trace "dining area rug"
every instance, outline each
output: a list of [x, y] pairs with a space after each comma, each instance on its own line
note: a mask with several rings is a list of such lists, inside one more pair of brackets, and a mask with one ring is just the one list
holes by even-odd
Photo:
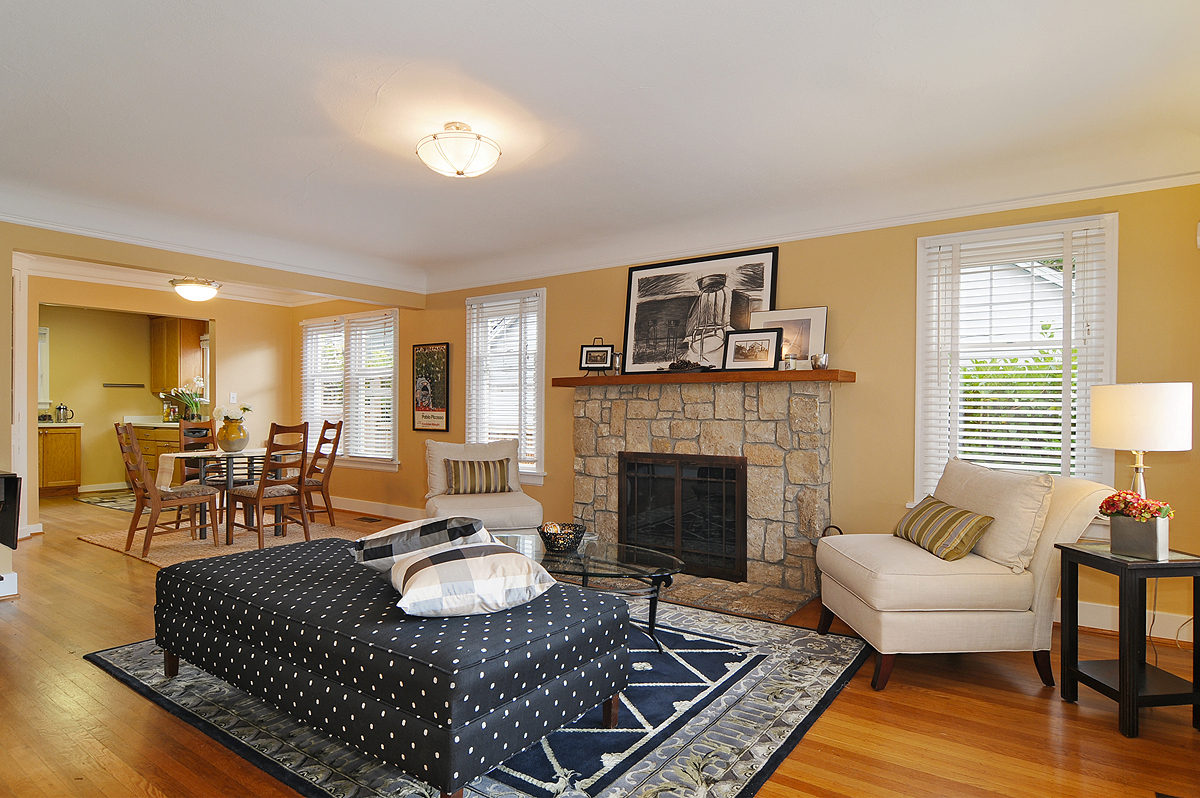
[[[251, 530], [235, 529], [233, 545], [226, 545], [223, 526], [219, 536], [220, 545], [215, 545], [211, 537], [193, 539], [187, 530], [164, 535], [155, 534], [147, 557], [141, 557], [145, 531], [137, 531], [132, 548], [125, 552], [128, 529], [113, 530], [77, 536], [79, 540], [119, 552], [131, 557], [161, 567], [187, 561], [258, 549], [257, 533]], [[332, 538], [355, 540], [365, 533], [346, 528], [311, 522], [309, 526], [311, 539]], [[269, 548], [305, 540], [301, 524], [287, 524], [287, 535], [275, 536], [273, 527], [268, 527], [264, 536], [265, 546]]]
[[[603, 729], [599, 707], [514, 756], [466, 787], [465, 795], [475, 798], [548, 798], [559, 795], [598, 798], [663, 798], [705, 795], [746, 798], [755, 794], [857, 671], [870, 652], [863, 640], [769, 622], [725, 615], [681, 605], [660, 605], [655, 629], [664, 651], [658, 652], [638, 626], [646, 624], [646, 601], [630, 600], [630, 685], [623, 691], [618, 729]], [[178, 677], [165, 679], [162, 652], [151, 639], [87, 655], [85, 659], [303, 795], [313, 798], [398, 798], [402, 796], [438, 796], [438, 791], [395, 768], [300, 722], [280, 710], [181, 660]]]

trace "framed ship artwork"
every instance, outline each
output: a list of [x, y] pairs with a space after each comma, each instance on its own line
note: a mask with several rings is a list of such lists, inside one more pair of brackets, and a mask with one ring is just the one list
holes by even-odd
[[413, 431], [448, 431], [448, 380], [449, 368], [448, 343], [413, 345]]

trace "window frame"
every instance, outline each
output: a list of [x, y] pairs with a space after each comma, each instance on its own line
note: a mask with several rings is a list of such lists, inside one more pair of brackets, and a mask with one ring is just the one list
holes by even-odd
[[[309, 452], [315, 450], [321, 423], [326, 420], [333, 422], [340, 420], [344, 422], [338, 454], [338, 464], [367, 470], [396, 471], [399, 466], [399, 396], [400, 374], [398, 308], [384, 309], [301, 320], [301, 418], [309, 423]], [[351, 343], [355, 320], [384, 318], [392, 336], [391, 401], [390, 435], [391, 441], [391, 456], [379, 457], [346, 453], [346, 446], [352, 421], [345, 404], [350, 390], [349, 385], [354, 378], [351, 368], [350, 355], [353, 350]], [[339, 412], [335, 414], [313, 413], [310, 409], [308, 363], [309, 328], [319, 326], [334, 328], [339, 326], [343, 342], [341, 356], [342, 364], [341, 377], [342, 393]]]
[[[959, 324], [958, 283], [933, 284], [947, 277], [932, 264], [940, 248], [990, 244], [1014, 246], [1058, 233], [1067, 237], [1085, 230], [1100, 231], [1104, 252], [1082, 277], [1103, 287], [1101, 297], [1079, 314], [1076, 301], [1063, 297], [1064, 326], [1074, 327], [1079, 318], [1099, 321], [1099, 331], [1088, 343], [1088, 355], [1100, 354], [1100, 364], [1091, 367], [1092, 380], [1076, 377], [1075, 404], [1069, 404], [1069, 394], [1063, 398], [1064, 410], [1075, 414], [1076, 441], [1086, 435], [1091, 385], [1115, 382], [1116, 367], [1118, 272], [1118, 214], [1097, 215], [917, 238], [916, 337], [914, 471], [914, 502], [933, 492], [937, 480], [935, 474], [949, 457], [957, 456], [956, 443], [947, 436], [945, 451], [936, 451], [938, 434], [928, 422], [927, 407], [945, 407], [948, 418], [953, 399], [942, 400], [936, 394], [954, 389], [935, 385], [940, 352], [952, 351], [955, 364], [963, 348], [957, 339]], [[1084, 476], [1112, 485], [1115, 453], [1076, 443], [1075, 450], [1098, 464], [1098, 470]], [[1065, 330], [1059, 349], [1077, 351], [1073, 332]], [[938, 326], [948, 313], [952, 320], [949, 331]], [[952, 343], [945, 349], [936, 339], [944, 335]], [[954, 251], [952, 271], [958, 268], [958, 250]], [[1044, 472], [1059, 475], [1071, 468], [1064, 463], [1058, 472]], [[1085, 283], [1095, 295], [1094, 283]], [[1064, 361], [1063, 375], [1071, 371]], [[1072, 274], [1073, 283], [1081, 277]]]
[[[522, 484], [542, 485], [545, 474], [545, 366], [547, 294], [545, 287], [465, 298], [466, 353], [465, 358], [465, 442], [470, 443], [485, 443], [490, 441], [479, 432], [483, 420], [479, 418], [475, 396], [481, 389], [479, 385], [481, 366], [476, 361], [480, 354], [475, 351], [477, 335], [473, 329], [473, 308], [518, 303], [531, 298], [537, 297], [535, 326], [536, 334], [536, 349], [533, 354], [534, 374], [523, 382], [533, 385], [536, 406], [532, 413], [532, 443], [526, 447], [519, 442], [522, 457], [518, 465]], [[489, 440], [506, 439], [496, 435]]]

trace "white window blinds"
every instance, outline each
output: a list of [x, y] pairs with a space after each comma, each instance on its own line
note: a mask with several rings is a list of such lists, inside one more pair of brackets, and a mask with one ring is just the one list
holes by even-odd
[[466, 384], [466, 440], [472, 444], [515, 438], [519, 445], [520, 470], [527, 473], [543, 474], [542, 462], [544, 339], [544, 288], [529, 291], [467, 299]]
[[1111, 457], [1089, 446], [1089, 386], [1114, 381], [1116, 288], [1116, 214], [1100, 217], [919, 239], [918, 291], [916, 499], [933, 492], [946, 460], [955, 456], [993, 468], [1071, 475], [1111, 482]]
[[302, 321], [302, 419], [310, 424], [310, 444], [314, 445], [323, 421], [344, 421], [340, 451], [343, 456], [392, 461], [396, 460], [396, 396], [397, 384], [396, 330], [398, 314], [395, 309]]

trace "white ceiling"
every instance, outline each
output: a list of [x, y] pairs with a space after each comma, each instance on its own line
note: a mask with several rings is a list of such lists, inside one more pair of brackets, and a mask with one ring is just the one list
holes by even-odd
[[[889, 1], [807, 0], [558, 0], [343, 0], [169, 1], [4, 0], [0, 5], [0, 219], [411, 290], [431, 291], [692, 254], [1068, 196], [1108, 194], [1138, 186], [1200, 182], [1200, 3], [1126, 0]], [[458, 181], [429, 172], [414, 156], [415, 142], [449, 121], [462, 121], [499, 142], [504, 152], [498, 168], [480, 178]]]

